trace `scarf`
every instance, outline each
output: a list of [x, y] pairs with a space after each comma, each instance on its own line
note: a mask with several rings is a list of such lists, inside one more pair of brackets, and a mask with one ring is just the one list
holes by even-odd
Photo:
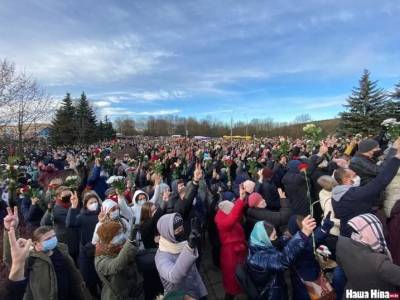
[[116, 257], [122, 249], [123, 245], [117, 245], [107, 244], [97, 243], [96, 246], [95, 256], [105, 256]]
[[358, 242], [368, 246], [374, 251], [380, 253], [387, 254], [391, 260], [391, 255], [385, 240], [380, 220], [374, 215], [369, 213], [357, 216], [348, 221], [348, 225], [353, 228], [354, 231], [351, 235], [351, 239]]
[[159, 246], [159, 250], [165, 252], [167, 252], [173, 254], [178, 254], [182, 252], [184, 247], [187, 245], [187, 241], [185, 241], [178, 243], [174, 243], [169, 241], [161, 236], [160, 235]]
[[260, 221], [255, 224], [255, 225], [251, 233], [250, 238], [250, 244], [257, 246], [266, 247], [268, 248], [273, 246], [266, 231], [264, 225], [264, 221]]
[[60, 200], [61, 199], [56, 199], [56, 203], [57, 205], [62, 207], [66, 209], [69, 209], [71, 205], [71, 203], [70, 202], [66, 203]]

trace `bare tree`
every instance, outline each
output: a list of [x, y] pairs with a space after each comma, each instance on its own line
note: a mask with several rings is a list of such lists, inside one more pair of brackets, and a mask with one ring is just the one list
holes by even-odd
[[296, 118], [294, 119], [294, 123], [297, 124], [305, 123], [311, 121], [311, 116], [308, 114], [303, 114], [296, 116]]
[[8, 60], [0, 61], [0, 129], [7, 125], [11, 122], [11, 115], [9, 111], [9, 107], [12, 101], [15, 97], [15, 95], [18, 89], [19, 78], [16, 74], [15, 68], [15, 64], [7, 61]]
[[34, 124], [48, 120], [54, 109], [51, 99], [40, 85], [29, 75], [24, 72], [16, 73], [14, 64], [5, 60], [1, 62], [0, 81], [0, 111], [2, 116], [0, 121], [2, 126], [11, 125], [16, 126], [16, 131], [19, 153], [21, 153], [26, 134]]

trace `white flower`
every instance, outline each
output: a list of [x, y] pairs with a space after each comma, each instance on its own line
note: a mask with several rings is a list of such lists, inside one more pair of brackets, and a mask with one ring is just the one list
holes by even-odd
[[387, 126], [392, 125], [397, 123], [397, 120], [394, 118], [387, 118], [389, 119], [385, 119], [381, 124], [383, 126]]
[[78, 180], [78, 177], [74, 175], [70, 176], [69, 175], [66, 179], [67, 183], [69, 181], [74, 181]]
[[109, 185], [111, 185], [115, 182], [122, 181], [126, 178], [122, 176], [112, 176], [105, 182]]

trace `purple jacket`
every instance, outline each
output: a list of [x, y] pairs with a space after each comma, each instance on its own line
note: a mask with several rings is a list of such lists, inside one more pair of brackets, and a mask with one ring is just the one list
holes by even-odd
[[[164, 294], [174, 291], [183, 291], [188, 295], [196, 299], [207, 296], [207, 290], [197, 269], [195, 262], [198, 256], [198, 252], [197, 249], [192, 249], [186, 244], [180, 254], [174, 254], [169, 252], [158, 250], [155, 257], [156, 266], [160, 276], [164, 289]], [[160, 218], [157, 224], [158, 231], [162, 237], [172, 243], [177, 243], [174, 237], [173, 230], [173, 224], [174, 214], [167, 214]]]

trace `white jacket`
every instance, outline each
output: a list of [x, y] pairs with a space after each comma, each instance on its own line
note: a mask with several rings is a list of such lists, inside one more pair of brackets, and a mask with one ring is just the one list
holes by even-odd
[[339, 236], [340, 234], [340, 220], [336, 218], [335, 217], [331, 201], [332, 201], [332, 192], [322, 189], [319, 194], [320, 204], [323, 211], [323, 215], [324, 219], [329, 212], [331, 212], [331, 214], [330, 218], [334, 223], [334, 225], [330, 231], [331, 236], [332, 235]]

